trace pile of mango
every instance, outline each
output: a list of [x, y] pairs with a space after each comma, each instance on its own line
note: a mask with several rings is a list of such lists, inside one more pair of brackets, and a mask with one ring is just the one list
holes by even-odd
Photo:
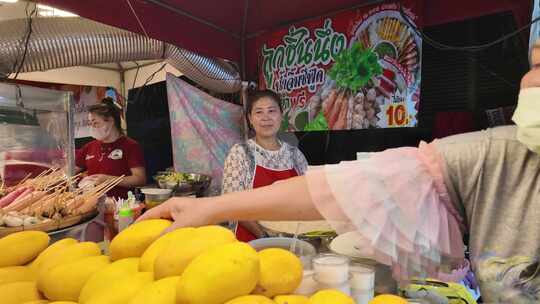
[[247, 244], [238, 241], [230, 230], [217, 226], [208, 226], [197, 228], [183, 228], [161, 235], [172, 222], [165, 220], [147, 220], [132, 225], [116, 236], [110, 244], [109, 256], [103, 255], [97, 244], [92, 242], [81, 242], [68, 238], [49, 245], [50, 239], [46, 233], [35, 231], [26, 231], [12, 234], [0, 239], [0, 302], [4, 304], [70, 303], [93, 304], [283, 304], [354, 304], [353, 299], [337, 290], [322, 290], [309, 298], [293, 294], [301, 282], [303, 271], [300, 259], [288, 251], [276, 248], [268, 249], [257, 252]]

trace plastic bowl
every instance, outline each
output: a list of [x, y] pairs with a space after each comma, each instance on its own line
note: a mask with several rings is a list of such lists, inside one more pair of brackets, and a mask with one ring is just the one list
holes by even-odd
[[[295, 241], [293, 238], [281, 237], [274, 237], [270, 238], [263, 238], [254, 240], [249, 242], [252, 247], [258, 251], [268, 248], [280, 248], [288, 250], [291, 248], [291, 244]], [[296, 254], [300, 253], [304, 255], [316, 255], [316, 250], [314, 246], [307, 242], [296, 238], [295, 252]]]
[[[259, 251], [268, 248], [281, 248], [286, 250], [290, 250], [292, 244], [295, 240], [293, 238], [279, 237], [274, 237], [272, 238], [263, 238], [254, 240], [249, 242], [249, 243], [255, 250]], [[302, 262], [304, 269], [311, 269], [312, 265], [312, 258], [316, 256], [317, 252], [314, 246], [307, 242], [296, 238], [296, 243], [294, 253], [295, 255], [299, 256]]]
[[160, 204], [170, 198], [172, 194], [172, 189], [150, 188], [142, 188], [141, 191], [145, 196], [145, 201], [147, 208], [151, 208], [156, 206]]

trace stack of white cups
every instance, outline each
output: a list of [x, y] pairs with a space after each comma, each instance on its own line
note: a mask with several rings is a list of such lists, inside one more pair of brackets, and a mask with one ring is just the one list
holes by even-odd
[[351, 289], [351, 295], [355, 300], [357, 304], [368, 304], [370, 300], [374, 297], [374, 291], [375, 273], [374, 269], [363, 266], [358, 265], [354, 265], [350, 267], [351, 277], [350, 283]]
[[349, 280], [349, 260], [347, 257], [333, 254], [321, 254], [313, 259], [314, 279], [318, 286], [318, 290], [327, 289], [336, 289], [341, 291], [348, 295], [351, 295], [351, 290]]
[[309, 297], [317, 291], [325, 289], [337, 289], [354, 298], [356, 304], [368, 304], [370, 300], [374, 298], [375, 276], [375, 270], [368, 266], [355, 264], [351, 265], [349, 259], [345, 256], [333, 254], [320, 254], [313, 258], [312, 263], [313, 270], [308, 269], [304, 270], [304, 275], [301, 284], [295, 292], [295, 294], [301, 294]]

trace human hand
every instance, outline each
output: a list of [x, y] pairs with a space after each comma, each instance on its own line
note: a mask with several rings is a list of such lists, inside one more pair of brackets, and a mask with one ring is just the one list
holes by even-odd
[[170, 219], [175, 222], [163, 232], [167, 233], [176, 229], [186, 227], [197, 227], [217, 223], [214, 217], [215, 215], [215, 208], [209, 208], [207, 199], [198, 199], [192, 198], [174, 197], [159, 205], [147, 211], [137, 219], [137, 222], [150, 219]]
[[530, 71], [524, 75], [521, 81], [521, 87], [522, 89], [536, 87], [540, 87], [540, 68], [537, 68]]
[[531, 54], [531, 61], [532, 69], [527, 73], [523, 77], [521, 81], [521, 88], [540, 87], [540, 40], [534, 44]]

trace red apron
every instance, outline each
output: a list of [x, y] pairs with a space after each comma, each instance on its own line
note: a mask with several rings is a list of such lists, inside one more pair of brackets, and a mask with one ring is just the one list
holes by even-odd
[[[287, 179], [292, 177], [299, 176], [295, 169], [283, 170], [274, 170], [265, 168], [257, 165], [255, 169], [252, 188], [257, 188], [267, 186], [272, 184], [277, 181]], [[239, 241], [248, 242], [257, 238], [257, 237], [244, 227], [238, 223], [236, 231], [236, 236]]]

